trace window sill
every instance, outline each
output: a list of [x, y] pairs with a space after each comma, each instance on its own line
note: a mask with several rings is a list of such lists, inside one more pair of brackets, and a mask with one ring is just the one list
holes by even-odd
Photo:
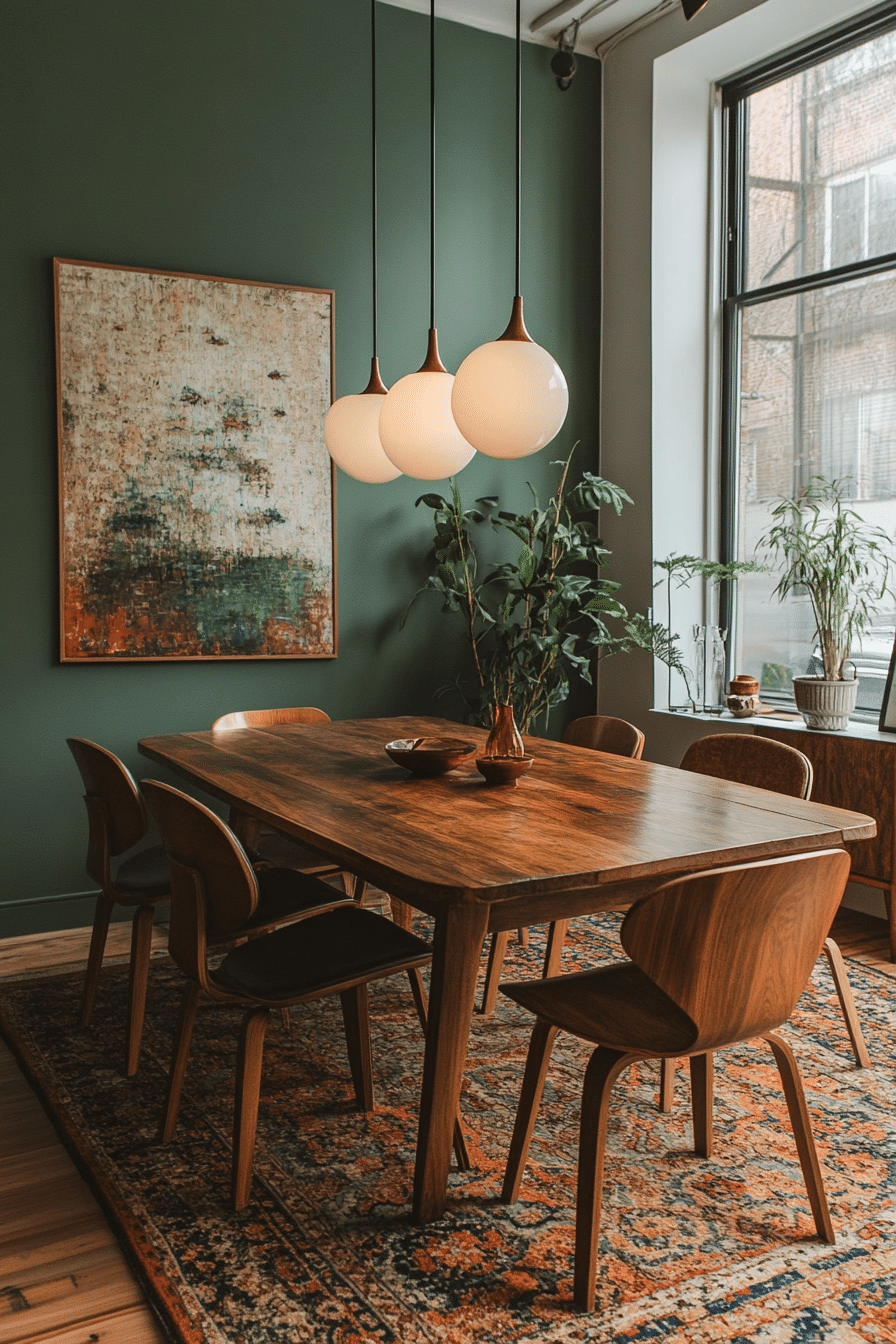
[[718, 724], [723, 731], [735, 725], [751, 730], [765, 723], [774, 728], [799, 732], [812, 732], [822, 736], [846, 737], [889, 742], [896, 747], [896, 733], [878, 731], [877, 724], [852, 721], [844, 730], [829, 730], [809, 729], [802, 717], [784, 710], [737, 719], [727, 710], [717, 714], [703, 712], [693, 713], [654, 706], [649, 713], [658, 714], [688, 722]]

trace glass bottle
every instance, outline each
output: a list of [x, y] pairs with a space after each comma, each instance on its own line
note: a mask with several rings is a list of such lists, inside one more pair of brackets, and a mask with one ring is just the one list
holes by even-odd
[[725, 641], [727, 630], [716, 626], [695, 626], [693, 630], [695, 649], [696, 698], [698, 708], [706, 712], [718, 712], [724, 707], [726, 670]]

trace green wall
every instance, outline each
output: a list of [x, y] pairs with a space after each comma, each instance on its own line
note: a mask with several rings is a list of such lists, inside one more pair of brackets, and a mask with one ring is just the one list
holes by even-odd
[[[333, 288], [336, 293], [336, 392], [361, 391], [370, 357], [368, 7], [362, 0], [197, 0], [140, 4], [134, 0], [35, 0], [6, 7], [3, 67], [2, 371], [7, 383], [3, 399], [2, 658], [5, 751], [0, 936], [89, 922], [89, 900], [44, 900], [90, 889], [83, 867], [86, 828], [79, 779], [63, 738], [82, 734], [121, 754], [138, 776], [150, 772], [134, 746], [145, 735], [204, 728], [224, 710], [276, 704], [314, 703], [335, 717], [438, 711], [431, 693], [459, 661], [458, 631], [433, 602], [420, 604], [402, 633], [397, 620], [420, 582], [430, 513], [413, 509], [423, 485], [405, 478], [384, 486], [364, 486], [338, 473], [339, 658], [335, 661], [67, 666], [58, 663], [56, 438], [52, 256]], [[561, 94], [549, 72], [550, 50], [525, 44], [523, 288], [529, 329], [562, 363], [572, 388], [569, 418], [557, 442], [536, 458], [512, 464], [475, 459], [459, 479], [466, 499], [497, 492], [507, 508], [528, 505], [527, 480], [546, 498], [556, 475], [550, 464], [580, 438], [582, 466], [596, 462], [600, 67], [584, 59], [571, 89]], [[441, 21], [438, 28], [437, 316], [443, 360], [454, 370], [468, 350], [504, 328], [513, 287], [513, 56], [509, 40]], [[422, 15], [380, 4], [380, 359], [387, 383], [420, 365], [428, 320], [428, 20]]]

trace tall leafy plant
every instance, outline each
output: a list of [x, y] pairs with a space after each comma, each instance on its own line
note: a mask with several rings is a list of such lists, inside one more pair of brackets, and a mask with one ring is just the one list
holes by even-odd
[[[408, 608], [425, 591], [439, 594], [445, 612], [459, 616], [470, 653], [470, 670], [439, 691], [456, 691], [463, 700], [469, 721], [490, 726], [495, 703], [512, 703], [517, 723], [524, 732], [567, 698], [573, 677], [590, 684], [594, 663], [610, 654], [641, 648], [680, 668], [680, 656], [671, 632], [640, 614], [630, 614], [617, 595], [621, 584], [602, 575], [611, 554], [602, 543], [597, 525], [600, 507], [611, 507], [617, 515], [631, 499], [623, 489], [587, 471], [575, 485], [569, 486], [570, 460], [554, 464], [562, 468], [558, 489], [544, 508], [530, 485], [534, 507], [522, 514], [500, 510], [497, 497], [480, 498], [472, 509], [464, 509], [455, 478], [451, 480], [451, 498], [428, 492], [416, 501], [433, 510], [435, 530], [432, 571]], [[483, 575], [477, 549], [484, 524], [515, 539], [519, 547], [516, 561], [492, 565]], [[607, 621], [618, 623], [615, 634]]]
[[[694, 579], [698, 579], [710, 588], [715, 588], [725, 582], [732, 583], [745, 573], [764, 571], [765, 566], [755, 561], [740, 561], [722, 562], [686, 554], [681, 555], [673, 553], [664, 559], [654, 561], [654, 568], [664, 572], [664, 579], [657, 580], [655, 587], [665, 583], [668, 622], [671, 630], [672, 594], [673, 583], [676, 589], [688, 586]], [[701, 689], [697, 684], [698, 679], [695, 671], [680, 661], [675, 667], [683, 676], [690, 706], [694, 710], [702, 697]], [[668, 704], [672, 707], [671, 664], [668, 691]]]
[[882, 529], [871, 524], [844, 503], [838, 482], [815, 476], [801, 495], [782, 500], [772, 512], [773, 524], [756, 545], [769, 553], [784, 567], [774, 593], [781, 601], [791, 594], [809, 596], [826, 680], [843, 680], [843, 670], [852, 649], [887, 594], [890, 573], [894, 563], [894, 539]]

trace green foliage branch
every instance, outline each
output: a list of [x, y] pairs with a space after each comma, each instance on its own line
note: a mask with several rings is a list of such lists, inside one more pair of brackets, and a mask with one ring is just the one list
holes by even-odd
[[[462, 618], [473, 669], [436, 693], [458, 692], [465, 705], [468, 721], [490, 727], [495, 703], [512, 703], [519, 728], [525, 732], [567, 698], [573, 676], [591, 684], [593, 665], [608, 654], [643, 649], [683, 671], [675, 636], [640, 613], [630, 614], [617, 595], [621, 584], [602, 576], [611, 554], [601, 541], [597, 524], [600, 507], [611, 507], [617, 515], [632, 501], [622, 488], [587, 471], [575, 485], [568, 484], [571, 457], [554, 465], [563, 468], [556, 492], [544, 509], [530, 484], [533, 508], [521, 514], [501, 510], [496, 496], [477, 499], [475, 508], [464, 509], [455, 478], [450, 479], [451, 498], [428, 492], [415, 501], [433, 510], [435, 532], [432, 571], [409, 605], [402, 624], [419, 595], [434, 591], [442, 598], [442, 610]], [[485, 524], [516, 539], [520, 548], [516, 561], [491, 566], [481, 578], [474, 530]], [[616, 621], [620, 628], [615, 634], [607, 622]]]
[[782, 500], [772, 511], [773, 524], [757, 543], [757, 551], [766, 551], [784, 567], [774, 592], [780, 601], [791, 595], [809, 595], [826, 680], [844, 680], [843, 671], [852, 647], [869, 623], [889, 590], [889, 577], [894, 564], [894, 540], [884, 529], [873, 525], [844, 503], [839, 482], [815, 475], [800, 495]]

